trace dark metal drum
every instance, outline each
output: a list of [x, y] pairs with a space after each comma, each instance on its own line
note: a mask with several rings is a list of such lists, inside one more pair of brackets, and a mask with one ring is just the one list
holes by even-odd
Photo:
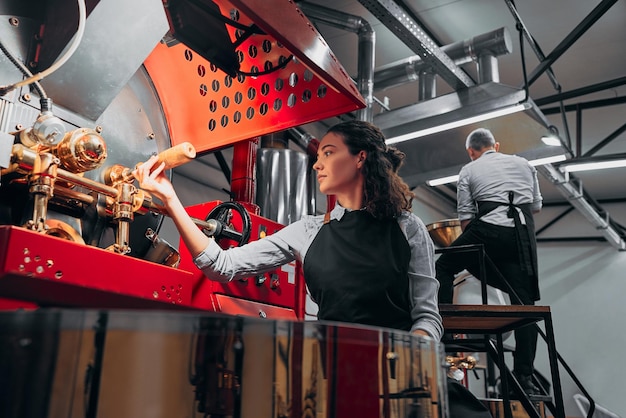
[[401, 331], [366, 327], [353, 327], [318, 321], [274, 321], [255, 318], [181, 312], [58, 310], [0, 312], [0, 416], [5, 418], [86, 417], [110, 418], [143, 417], [228, 417], [261, 418], [298, 417], [343, 418], [448, 417], [447, 394], [445, 387], [445, 357], [440, 343]]

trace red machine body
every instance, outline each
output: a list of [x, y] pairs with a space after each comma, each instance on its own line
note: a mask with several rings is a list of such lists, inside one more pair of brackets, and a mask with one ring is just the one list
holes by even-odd
[[0, 295], [8, 300], [0, 302], [0, 307], [6, 309], [17, 307], [45, 306], [99, 308], [150, 309], [189, 309], [192, 304], [192, 274], [186, 271], [138, 259], [29, 230], [21, 227], [5, 225], [0, 227]]
[[[278, 319], [304, 319], [305, 288], [300, 265], [295, 261], [269, 272], [242, 280], [234, 280], [228, 283], [221, 283], [208, 280], [194, 264], [191, 256], [182, 242], [179, 249], [181, 257], [180, 268], [192, 272], [193, 291], [191, 305], [196, 308], [220, 312]], [[250, 212], [250, 241], [261, 239], [281, 229], [283, 225]], [[222, 202], [215, 201], [189, 207], [187, 211], [192, 217], [205, 220], [210, 212]], [[234, 230], [242, 230], [242, 220], [235, 215], [232, 220]], [[219, 240], [220, 245], [224, 248], [237, 244], [229, 240]]]
[[[236, 280], [229, 283], [220, 283], [209, 280], [193, 263], [191, 255], [181, 242], [181, 262], [178, 268], [174, 268], [69, 241], [64, 239], [31, 231], [20, 226], [0, 226], [0, 295], [0, 308], [7, 309], [47, 306], [144, 309], [192, 309], [277, 319], [302, 319], [304, 315], [305, 289], [299, 263], [293, 262], [269, 272], [243, 280]], [[280, 229], [283, 225], [251, 213], [251, 240], [259, 239]], [[214, 201], [187, 208], [190, 215], [202, 219], [221, 202]], [[241, 221], [234, 218], [234, 229], [241, 229]], [[220, 241], [221, 245], [229, 245], [228, 241]]]

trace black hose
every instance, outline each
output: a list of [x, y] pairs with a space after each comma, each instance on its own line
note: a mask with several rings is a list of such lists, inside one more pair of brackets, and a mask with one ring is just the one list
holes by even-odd
[[[24, 76], [29, 77], [33, 76], [32, 72], [18, 59], [12, 54], [0, 40], [0, 48], [10, 61], [21, 71]], [[50, 110], [51, 106], [51, 102], [43, 88], [39, 82], [33, 82], [34, 87], [40, 97], [41, 109], [42, 112]], [[2, 92], [4, 94], [14, 89], [16, 85], [12, 85], [3, 87]]]

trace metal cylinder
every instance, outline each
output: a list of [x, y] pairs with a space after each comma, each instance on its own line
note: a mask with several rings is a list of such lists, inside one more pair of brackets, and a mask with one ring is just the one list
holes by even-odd
[[312, 177], [308, 168], [308, 156], [304, 153], [288, 149], [263, 148], [258, 151], [257, 160], [257, 187], [256, 200], [261, 211], [260, 215], [277, 222], [286, 225], [298, 220], [304, 215], [310, 213], [309, 206], [311, 189], [309, 185]]
[[[512, 41], [506, 26], [477, 36], [464, 41], [460, 41], [441, 47], [442, 51], [446, 53], [457, 67], [477, 60], [484, 55], [495, 57], [512, 53]], [[374, 84], [375, 90], [382, 90], [414, 81], [421, 70], [428, 69], [428, 65], [418, 56], [413, 56], [378, 68], [374, 75]], [[490, 68], [493, 75], [494, 67], [498, 64], [496, 59]], [[497, 66], [495, 70], [497, 74]]]
[[490, 54], [483, 54], [478, 59], [478, 63], [479, 83], [494, 82], [500, 82], [497, 58]]
[[419, 100], [421, 101], [431, 99], [436, 97], [436, 75], [431, 71], [424, 70], [420, 72], [418, 83], [419, 85]]

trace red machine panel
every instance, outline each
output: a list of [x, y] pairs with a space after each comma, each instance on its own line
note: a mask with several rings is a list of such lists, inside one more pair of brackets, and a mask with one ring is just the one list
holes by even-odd
[[[0, 226], [0, 297], [33, 302], [39, 305], [105, 308], [142, 308], [149, 309], [190, 308], [192, 292], [192, 276], [189, 272], [119, 254], [98, 248], [81, 244], [14, 226]], [[5, 308], [13, 306], [1, 304]]]
[[[270, 272], [243, 280], [238, 280], [227, 283], [221, 283], [208, 280], [194, 264], [188, 251], [181, 241], [180, 250], [181, 259], [180, 268], [193, 272], [193, 288], [192, 305], [198, 309], [221, 311], [226, 313], [289, 319], [304, 318], [304, 304], [305, 292], [300, 265], [295, 262], [290, 263]], [[254, 214], [250, 214], [251, 226], [251, 232], [250, 241], [260, 239], [281, 229], [283, 225]], [[188, 207], [187, 211], [192, 217], [205, 220], [210, 212], [221, 202], [213, 201], [194, 206]], [[235, 230], [241, 231], [241, 219], [235, 215], [232, 222]], [[220, 241], [222, 248], [235, 243]]]
[[[157, 91], [168, 121], [172, 145], [187, 141], [191, 142], [199, 154], [228, 146], [241, 141], [364, 108], [366, 104], [355, 85], [321, 36], [292, 0], [218, 0], [221, 15], [231, 17], [235, 23], [225, 25], [241, 66], [236, 76], [229, 75], [182, 43], [172, 46], [159, 43], [144, 63]], [[254, 26], [263, 30], [253, 30]]]

